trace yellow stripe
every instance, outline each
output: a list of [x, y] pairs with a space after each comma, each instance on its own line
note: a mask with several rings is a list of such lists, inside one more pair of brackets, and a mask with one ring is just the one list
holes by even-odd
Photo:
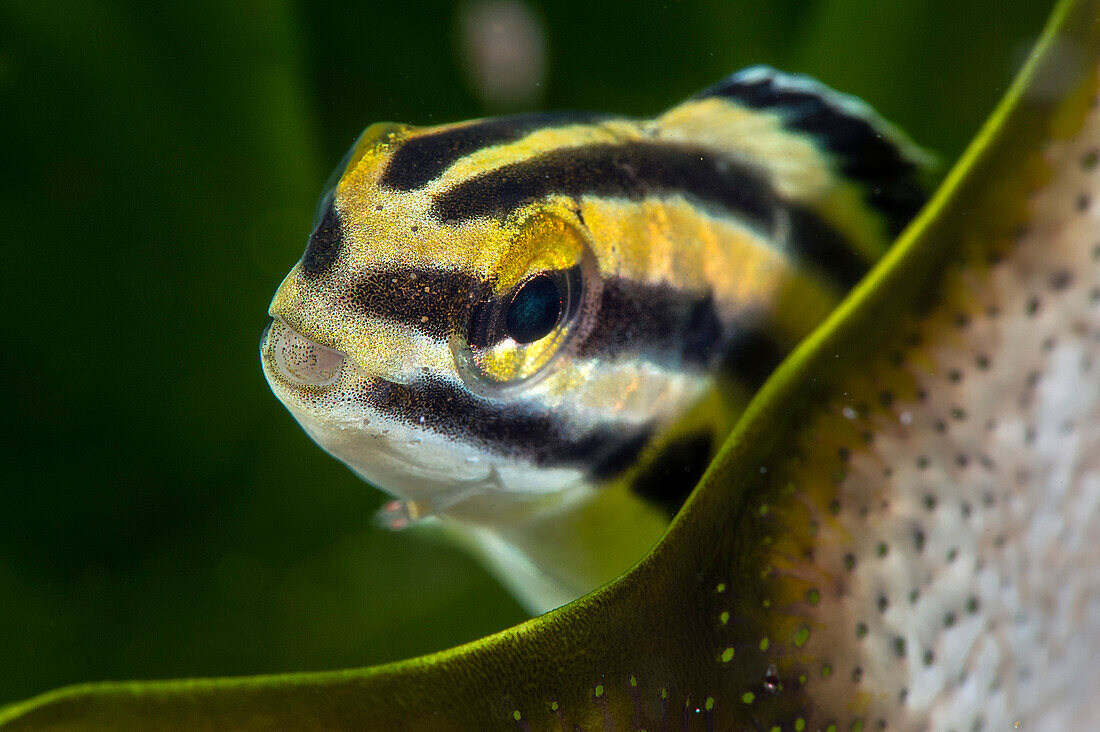
[[809, 205], [851, 239], [853, 245], [870, 261], [876, 261], [890, 242], [883, 217], [866, 206], [863, 190], [840, 175], [835, 158], [808, 136], [794, 133], [784, 128], [781, 116], [769, 111], [747, 109], [722, 98], [711, 97], [681, 104], [655, 120], [657, 135], [663, 139], [707, 145], [747, 161], [758, 161], [768, 173], [775, 188], [788, 200]]
[[653, 129], [657, 137], [664, 140], [709, 146], [738, 160], [757, 164], [768, 173], [773, 185], [783, 197], [793, 201], [814, 201], [835, 184], [836, 179], [828, 160], [813, 141], [785, 130], [779, 117], [773, 113], [742, 108], [720, 98], [709, 98], [687, 102], [671, 109], [653, 121]]
[[516, 141], [487, 147], [461, 159], [428, 185], [427, 190], [437, 193], [480, 174], [560, 149], [579, 147], [591, 144], [612, 143], [643, 139], [638, 125], [635, 121], [613, 119], [596, 125], [586, 124], [536, 130], [527, 136]]

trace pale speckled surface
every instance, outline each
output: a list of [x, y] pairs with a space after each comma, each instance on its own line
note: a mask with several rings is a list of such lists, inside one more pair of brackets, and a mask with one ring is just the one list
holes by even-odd
[[[835, 556], [820, 557], [838, 576], [835, 597], [823, 599], [819, 615], [848, 630], [850, 642], [836, 644], [832, 660], [837, 684], [855, 680], [869, 706], [868, 719], [889, 719], [890, 728], [952, 730], [1001, 729], [1082, 729], [1100, 723], [1100, 700], [1093, 681], [1100, 675], [1100, 463], [1100, 212], [1094, 200], [1100, 193], [1095, 151], [1100, 142], [1100, 115], [1093, 109], [1083, 130], [1073, 139], [1050, 143], [1043, 156], [1055, 175], [1028, 200], [1029, 224], [1005, 245], [1004, 257], [958, 269], [949, 278], [946, 298], [923, 322], [902, 357], [868, 375], [868, 385], [911, 381], [915, 398], [891, 400], [886, 411], [864, 418], [853, 407], [862, 394], [834, 407], [875, 436], [872, 444], [853, 448], [846, 477], [840, 486]], [[856, 568], [843, 571], [844, 551], [858, 557]]]

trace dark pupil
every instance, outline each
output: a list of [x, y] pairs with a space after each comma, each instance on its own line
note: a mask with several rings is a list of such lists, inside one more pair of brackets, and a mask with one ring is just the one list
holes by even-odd
[[525, 282], [516, 293], [510, 303], [505, 318], [505, 326], [508, 335], [518, 343], [531, 343], [544, 337], [552, 331], [558, 322], [562, 309], [562, 299], [555, 282], [545, 275], [538, 275]]

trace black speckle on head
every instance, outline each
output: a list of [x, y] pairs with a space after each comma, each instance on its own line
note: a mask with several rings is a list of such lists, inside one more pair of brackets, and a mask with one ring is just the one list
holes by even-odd
[[301, 261], [301, 271], [308, 278], [316, 278], [330, 271], [339, 255], [343, 242], [343, 234], [341, 218], [334, 205], [330, 204], [320, 223], [311, 235]]
[[674, 515], [697, 484], [709, 463], [713, 439], [708, 433], [686, 435], [670, 441], [662, 447], [631, 484], [632, 491], [644, 499], [662, 508], [670, 515]]
[[482, 285], [476, 278], [457, 272], [410, 267], [372, 270], [365, 273], [349, 290], [353, 308], [358, 312], [405, 325], [434, 338], [443, 339], [459, 325], [458, 320], [466, 305], [470, 293]]

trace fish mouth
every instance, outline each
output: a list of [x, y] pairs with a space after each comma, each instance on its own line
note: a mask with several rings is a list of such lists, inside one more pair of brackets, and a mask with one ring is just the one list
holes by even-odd
[[447, 444], [445, 440], [372, 410], [364, 397], [371, 389], [384, 390], [393, 382], [364, 373], [353, 360], [341, 352], [310, 340], [276, 316], [264, 328], [259, 344], [264, 373], [275, 394], [313, 440], [365, 480], [402, 499], [378, 521], [392, 530], [445, 510], [466, 499], [500, 489], [495, 467], [466, 451]]
[[331, 385], [339, 380], [347, 357], [344, 353], [312, 341], [296, 331], [279, 318], [273, 318], [264, 328], [260, 341], [260, 349], [267, 374], [286, 384], [301, 388], [317, 388]]

